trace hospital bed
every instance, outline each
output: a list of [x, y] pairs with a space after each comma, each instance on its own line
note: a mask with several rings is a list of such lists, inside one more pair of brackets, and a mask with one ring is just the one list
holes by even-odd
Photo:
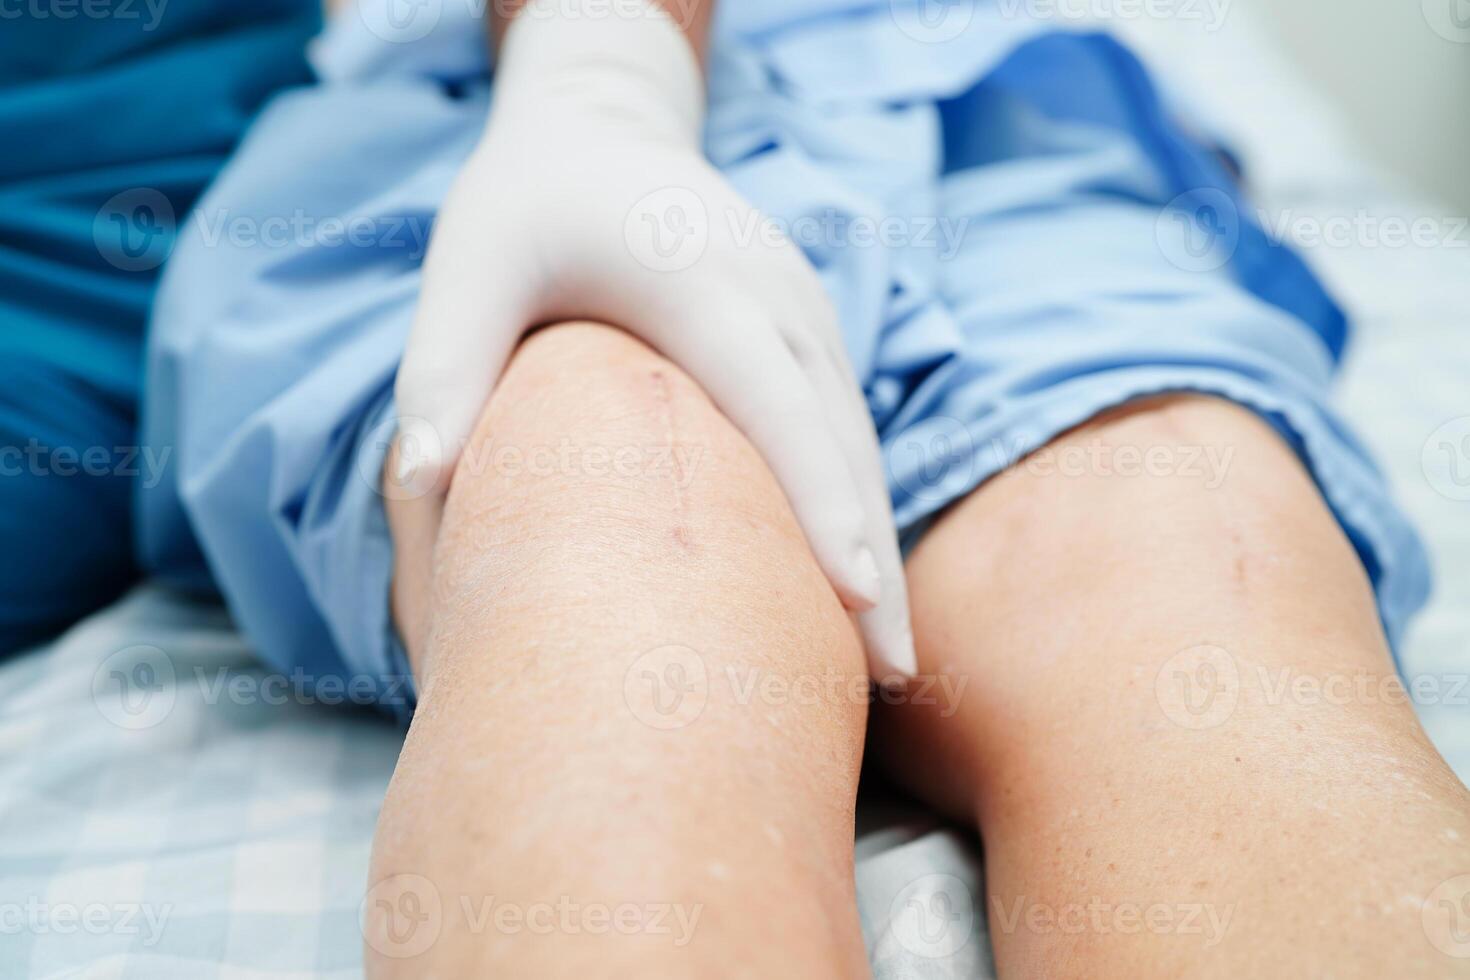
[[[401, 738], [391, 724], [365, 710], [298, 703], [288, 684], [262, 687], [264, 673], [222, 609], [145, 585], [49, 645], [0, 666], [0, 976], [230, 980], [357, 976], [361, 964], [359, 916], [375, 819]], [[1462, 338], [1470, 313], [1470, 234], [1446, 208], [1416, 199], [1361, 163], [1343, 124], [1239, 10], [1232, 9], [1222, 30], [1186, 18], [1113, 24], [1175, 92], [1188, 93], [1190, 116], [1226, 138], [1244, 160], [1268, 228], [1287, 228], [1308, 242], [1303, 252], [1355, 317], [1358, 330], [1339, 392], [1342, 407], [1374, 452], [1430, 546], [1437, 593], [1399, 651], [1407, 677], [1420, 683], [1422, 717], [1432, 737], [1462, 778], [1470, 778], [1470, 517], [1470, 351]], [[882, 979], [992, 977], [977, 840], [872, 784], [861, 798], [856, 862], [859, 902], [874, 971]], [[944, 913], [944, 930], [930, 933], [912, 919], [926, 908]], [[1392, 229], [1417, 219], [1427, 232], [1399, 245]]]

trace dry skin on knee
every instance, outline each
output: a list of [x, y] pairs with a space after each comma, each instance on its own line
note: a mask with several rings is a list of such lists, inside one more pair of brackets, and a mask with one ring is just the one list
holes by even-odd
[[[1245, 410], [1200, 397], [1139, 404], [1060, 438], [1052, 449], [1086, 448], [1081, 471], [1021, 465], [950, 511], [921, 544], [908, 565], [921, 667], [970, 677], [964, 702], [951, 720], [914, 705], [878, 711], [874, 752], [895, 754], [916, 789], [979, 821], [987, 845], [988, 909], [1002, 975], [1105, 976], [1357, 974], [1390, 964], [1405, 975], [1435, 975], [1453, 964], [1426, 936], [1421, 908], [1440, 881], [1470, 870], [1470, 811], [1464, 791], [1426, 740], [1408, 704], [1390, 695], [1394, 674], [1362, 565], [1296, 458], [1271, 430]], [[1214, 486], [1178, 467], [1161, 475], [1119, 475], [1119, 449], [1162, 447], [1176, 463], [1194, 448], [1213, 446], [1232, 462]]]
[[866, 710], [864, 664], [851, 621], [821, 574], [775, 481], [753, 450], [685, 375], [637, 341], [609, 328], [581, 325], [544, 330], [527, 339], [499, 385], [457, 473], [436, 534], [428, 508], [389, 504], [399, 553], [394, 610], [407, 635], [422, 698], [380, 824], [374, 879], [428, 867], [444, 893], [478, 895], [527, 906], [568, 896], [582, 907], [661, 904], [699, 917], [690, 941], [672, 950], [668, 935], [475, 933], [473, 922], [448, 910], [437, 962], [556, 973], [595, 963], [601, 972], [671, 963], [690, 970], [723, 960], [761, 969], [760, 948], [822, 976], [863, 969], [852, 891], [852, 811]]

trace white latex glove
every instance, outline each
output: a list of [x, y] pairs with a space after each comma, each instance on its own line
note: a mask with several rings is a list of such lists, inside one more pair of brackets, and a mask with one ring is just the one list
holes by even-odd
[[397, 479], [441, 491], [520, 336], [534, 325], [573, 319], [604, 321], [640, 337], [688, 372], [761, 453], [785, 491], [822, 569], [847, 607], [858, 610], [873, 676], [914, 673], [915, 665], [902, 567], [874, 427], [846, 357], [833, 308], [806, 257], [785, 238], [746, 234], [760, 219], [699, 152], [704, 100], [701, 72], [690, 44], [659, 6], [644, 0], [639, 17], [609, 15], [637, 8], [627, 2], [593, 5], [602, 15], [567, 16], [568, 0], [533, 0], [510, 25], [502, 44], [488, 129], [441, 207], [424, 268], [422, 296], [396, 386], [405, 464]]

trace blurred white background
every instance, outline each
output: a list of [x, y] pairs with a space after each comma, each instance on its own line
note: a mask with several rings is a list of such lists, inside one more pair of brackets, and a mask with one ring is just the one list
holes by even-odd
[[1470, 0], [1233, 0], [1256, 20], [1269, 26], [1318, 87], [1337, 102], [1354, 134], [1376, 161], [1413, 182], [1413, 186], [1470, 215]]

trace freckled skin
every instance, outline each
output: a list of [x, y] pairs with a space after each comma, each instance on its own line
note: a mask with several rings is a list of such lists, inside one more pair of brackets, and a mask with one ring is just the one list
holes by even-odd
[[[1470, 797], [1430, 745], [1410, 707], [1378, 697], [1326, 704], [1266, 696], [1259, 678], [1283, 667], [1315, 677], [1394, 676], [1362, 566], [1298, 462], [1270, 429], [1242, 409], [1206, 398], [1178, 397], [1131, 405], [1058, 440], [1102, 439], [1112, 445], [1217, 445], [1237, 452], [1224, 481], [1212, 490], [1178, 477], [1039, 476], [1021, 468], [1001, 476], [955, 507], [921, 541], [908, 563], [921, 670], [941, 662], [975, 677], [960, 711], [947, 721], [918, 705], [876, 706], [870, 749], [916, 792], [979, 826], [984, 837], [992, 930], [1001, 977], [1437, 977], [1466, 974], [1467, 966], [1428, 941], [1421, 906], [1440, 882], [1470, 871], [1470, 850], [1442, 830], [1470, 834]], [[1222, 929], [1163, 933], [1089, 929], [1079, 935], [998, 928], [994, 910], [1018, 899], [1052, 909], [1091, 902], [1215, 910]], [[1178, 651], [1206, 642], [1227, 649], [1239, 667], [1238, 702], [1219, 723], [1196, 731], [1169, 720], [1153, 681]]]
[[[921, 672], [943, 674], [958, 703], [875, 706], [870, 749], [895, 780], [984, 835], [988, 894], [974, 899], [988, 913], [1001, 978], [1440, 977], [1464, 968], [1427, 939], [1422, 906], [1438, 883], [1470, 871], [1470, 801], [1403, 704], [1272, 702], [1256, 678], [1283, 667], [1318, 677], [1392, 672], [1363, 569], [1293, 455], [1255, 416], [1210, 398], [1176, 397], [1125, 407], [1057, 440], [1234, 450], [1222, 482], [1007, 472], [949, 510], [916, 548], [908, 567]], [[522, 904], [568, 894], [584, 902], [656, 899], [704, 908], [691, 944], [674, 948], [665, 936], [475, 932], [452, 908], [430, 953], [402, 961], [367, 952], [371, 976], [862, 976], [866, 968], [852, 885], [852, 810], [867, 708], [824, 688], [817, 704], [739, 697], [734, 678], [863, 674], [855, 631], [818, 570], [769, 471], [685, 375], [637, 342], [611, 329], [577, 324], [536, 332], [514, 359], [476, 434], [502, 445], [698, 443], [704, 450], [690, 480], [659, 474], [458, 475], [443, 514], [426, 501], [388, 503], [397, 559], [392, 606], [424, 694], [379, 823], [372, 880], [404, 871], [430, 876], [444, 895], [491, 895]], [[708, 670], [708, 705], [687, 727], [657, 731], [634, 716], [625, 682], [640, 653], [671, 642], [697, 649]], [[1213, 727], [1184, 728], [1165, 713], [1155, 681], [1175, 653], [1205, 642], [1228, 651], [1240, 673], [1238, 704]], [[1175, 917], [1173, 931], [1120, 930], [1098, 909], [1161, 908]], [[1081, 907], [1082, 932], [1064, 932], [1024, 913]]]

